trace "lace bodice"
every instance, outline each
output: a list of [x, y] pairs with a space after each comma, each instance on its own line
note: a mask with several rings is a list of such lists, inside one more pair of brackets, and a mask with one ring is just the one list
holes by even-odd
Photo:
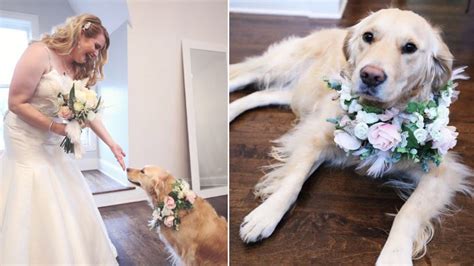
[[72, 79], [67, 76], [59, 74], [54, 68], [51, 71], [43, 75], [40, 80], [34, 95], [30, 102], [34, 107], [47, 116], [52, 117], [56, 116], [59, 108], [57, 104], [57, 97], [60, 92], [64, 93], [68, 93], [72, 86]]

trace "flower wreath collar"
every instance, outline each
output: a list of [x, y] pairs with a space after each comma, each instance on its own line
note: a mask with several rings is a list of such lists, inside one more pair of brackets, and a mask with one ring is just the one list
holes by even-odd
[[351, 94], [350, 82], [341, 77], [325, 80], [329, 88], [336, 90], [339, 94], [340, 106], [346, 113], [341, 117], [327, 119], [327, 121], [335, 124], [334, 142], [348, 154], [358, 157], [361, 161], [357, 169], [368, 167], [367, 173], [375, 177], [380, 176], [389, 171], [392, 165], [403, 159], [407, 159], [420, 164], [424, 172], [429, 172], [429, 163], [433, 163], [438, 166], [441, 162], [444, 154], [456, 145], [458, 133], [454, 126], [449, 126], [449, 105], [458, 98], [459, 91], [455, 90], [458, 84], [453, 81], [461, 79], [469, 79], [463, 73], [466, 67], [454, 69], [451, 79], [439, 91], [432, 93], [427, 101], [410, 101], [404, 111], [393, 108], [384, 109], [363, 104], [359, 101], [359, 97]]
[[157, 206], [155, 207], [152, 215], [152, 219], [149, 223], [150, 230], [159, 227], [160, 224], [164, 224], [167, 228], [168, 227], [172, 228], [178, 232], [181, 221], [182, 216], [179, 216], [179, 212], [183, 210], [187, 211], [192, 209], [194, 203], [197, 196], [194, 192], [190, 190], [189, 185], [185, 180], [179, 179], [174, 182], [172, 186], [172, 191], [168, 195], [164, 197], [163, 201], [158, 202]]

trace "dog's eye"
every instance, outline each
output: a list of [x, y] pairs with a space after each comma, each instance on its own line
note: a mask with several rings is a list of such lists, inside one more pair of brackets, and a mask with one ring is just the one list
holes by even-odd
[[144, 174], [145, 174], [145, 173], [143, 169], [141, 169], [140, 172]]
[[406, 43], [402, 48], [402, 54], [410, 54], [414, 53], [417, 49], [416, 45], [410, 42], [408, 43]]
[[374, 39], [373, 33], [369, 32], [365, 32], [362, 37], [363, 37], [363, 40], [368, 43], [371, 44], [373, 41], [373, 37]]

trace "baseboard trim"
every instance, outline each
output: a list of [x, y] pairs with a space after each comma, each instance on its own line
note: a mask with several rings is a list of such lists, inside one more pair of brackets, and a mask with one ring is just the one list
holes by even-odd
[[252, 8], [242, 8], [230, 7], [228, 12], [237, 13], [247, 13], [251, 14], [270, 15], [293, 16], [302, 16], [311, 18], [332, 19], [338, 19], [342, 18], [343, 13], [347, 4], [347, 0], [344, 0], [341, 5], [340, 10], [336, 13], [330, 13], [314, 12], [306, 10], [285, 10]]
[[123, 204], [148, 200], [148, 197], [142, 189], [137, 188], [137, 189], [125, 191], [113, 192], [114, 193], [98, 194], [93, 196], [97, 207], [103, 207]]

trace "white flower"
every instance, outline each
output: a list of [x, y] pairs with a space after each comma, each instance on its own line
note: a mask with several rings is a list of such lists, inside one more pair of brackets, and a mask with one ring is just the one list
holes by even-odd
[[420, 114], [416, 112], [413, 115], [416, 117], [416, 121], [414, 121], [417, 127], [420, 129], [424, 127], [424, 117]]
[[84, 109], [84, 105], [83, 104], [79, 102], [75, 102], [73, 106], [75, 111], [79, 112], [83, 110]]
[[178, 199], [183, 199], [185, 195], [186, 194], [182, 191], [181, 190], [178, 194]]
[[87, 108], [92, 108], [96, 106], [98, 101], [96, 92], [92, 90], [87, 90], [85, 94], [86, 100], [86, 104], [85, 104]]
[[156, 208], [153, 212], [152, 214], [153, 220], [162, 220], [162, 218], [160, 214], [160, 208]]
[[441, 135], [441, 130], [447, 125], [448, 121], [446, 118], [438, 117], [436, 120], [431, 123], [426, 125], [426, 128], [429, 134], [434, 141], [436, 141], [440, 139]]
[[93, 111], [89, 111], [87, 115], [87, 120], [92, 121], [96, 118], [96, 115]]
[[406, 147], [407, 143], [407, 139], [409, 135], [410, 134], [406, 131], [405, 131], [401, 133], [401, 141], [399, 146], [402, 148]]
[[161, 210], [161, 214], [164, 218], [164, 216], [168, 216], [173, 215], [173, 211], [165, 207], [164, 207], [162, 211]]
[[351, 95], [347, 93], [341, 93], [340, 96], [340, 100], [339, 98], [340, 102], [341, 108], [346, 111], [348, 110], [348, 107], [346, 103], [344, 102], [347, 101], [348, 101], [352, 99]]
[[424, 143], [426, 140], [428, 136], [428, 132], [424, 129], [423, 128], [419, 128], [413, 132], [416, 139], [418, 143], [424, 145]]
[[337, 145], [343, 149], [347, 151], [350, 150], [357, 150], [361, 145], [361, 141], [357, 139], [357, 138], [342, 130], [336, 130], [334, 134], [335, 135], [334, 140]]
[[443, 105], [439, 105], [441, 106], [438, 106], [437, 111], [439, 119], [440, 118], [449, 118], [449, 112], [450, 114], [449, 108]]
[[450, 106], [450, 105], [452, 101], [452, 97], [453, 91], [451, 87], [449, 87], [445, 90], [441, 91], [441, 98], [439, 100], [446, 106]]
[[437, 113], [437, 108], [433, 107], [431, 108], [426, 108], [424, 111], [428, 118], [430, 119], [434, 119], [436, 117]]
[[375, 123], [380, 120], [379, 119], [378, 115], [374, 113], [368, 113], [364, 111], [359, 111], [356, 116], [356, 120], [359, 122], [362, 122], [367, 124], [371, 124]]
[[85, 104], [87, 100], [86, 95], [86, 93], [84, 91], [80, 90], [75, 90], [75, 94], [76, 102], [81, 102], [79, 103]]
[[367, 139], [368, 135], [369, 128], [368, 125], [362, 122], [360, 123], [359, 123], [355, 126], [354, 131], [355, 136], [360, 139], [363, 140]]
[[457, 144], [457, 140], [458, 132], [456, 132], [456, 128], [452, 126], [447, 126], [449, 127], [444, 127], [441, 129], [440, 136], [437, 140], [433, 142], [432, 148], [434, 149], [438, 149], [438, 152], [442, 154], [446, 154], [448, 150], [452, 148]]
[[354, 113], [359, 111], [362, 110], [362, 106], [355, 100], [352, 100], [348, 108], [348, 113]]

